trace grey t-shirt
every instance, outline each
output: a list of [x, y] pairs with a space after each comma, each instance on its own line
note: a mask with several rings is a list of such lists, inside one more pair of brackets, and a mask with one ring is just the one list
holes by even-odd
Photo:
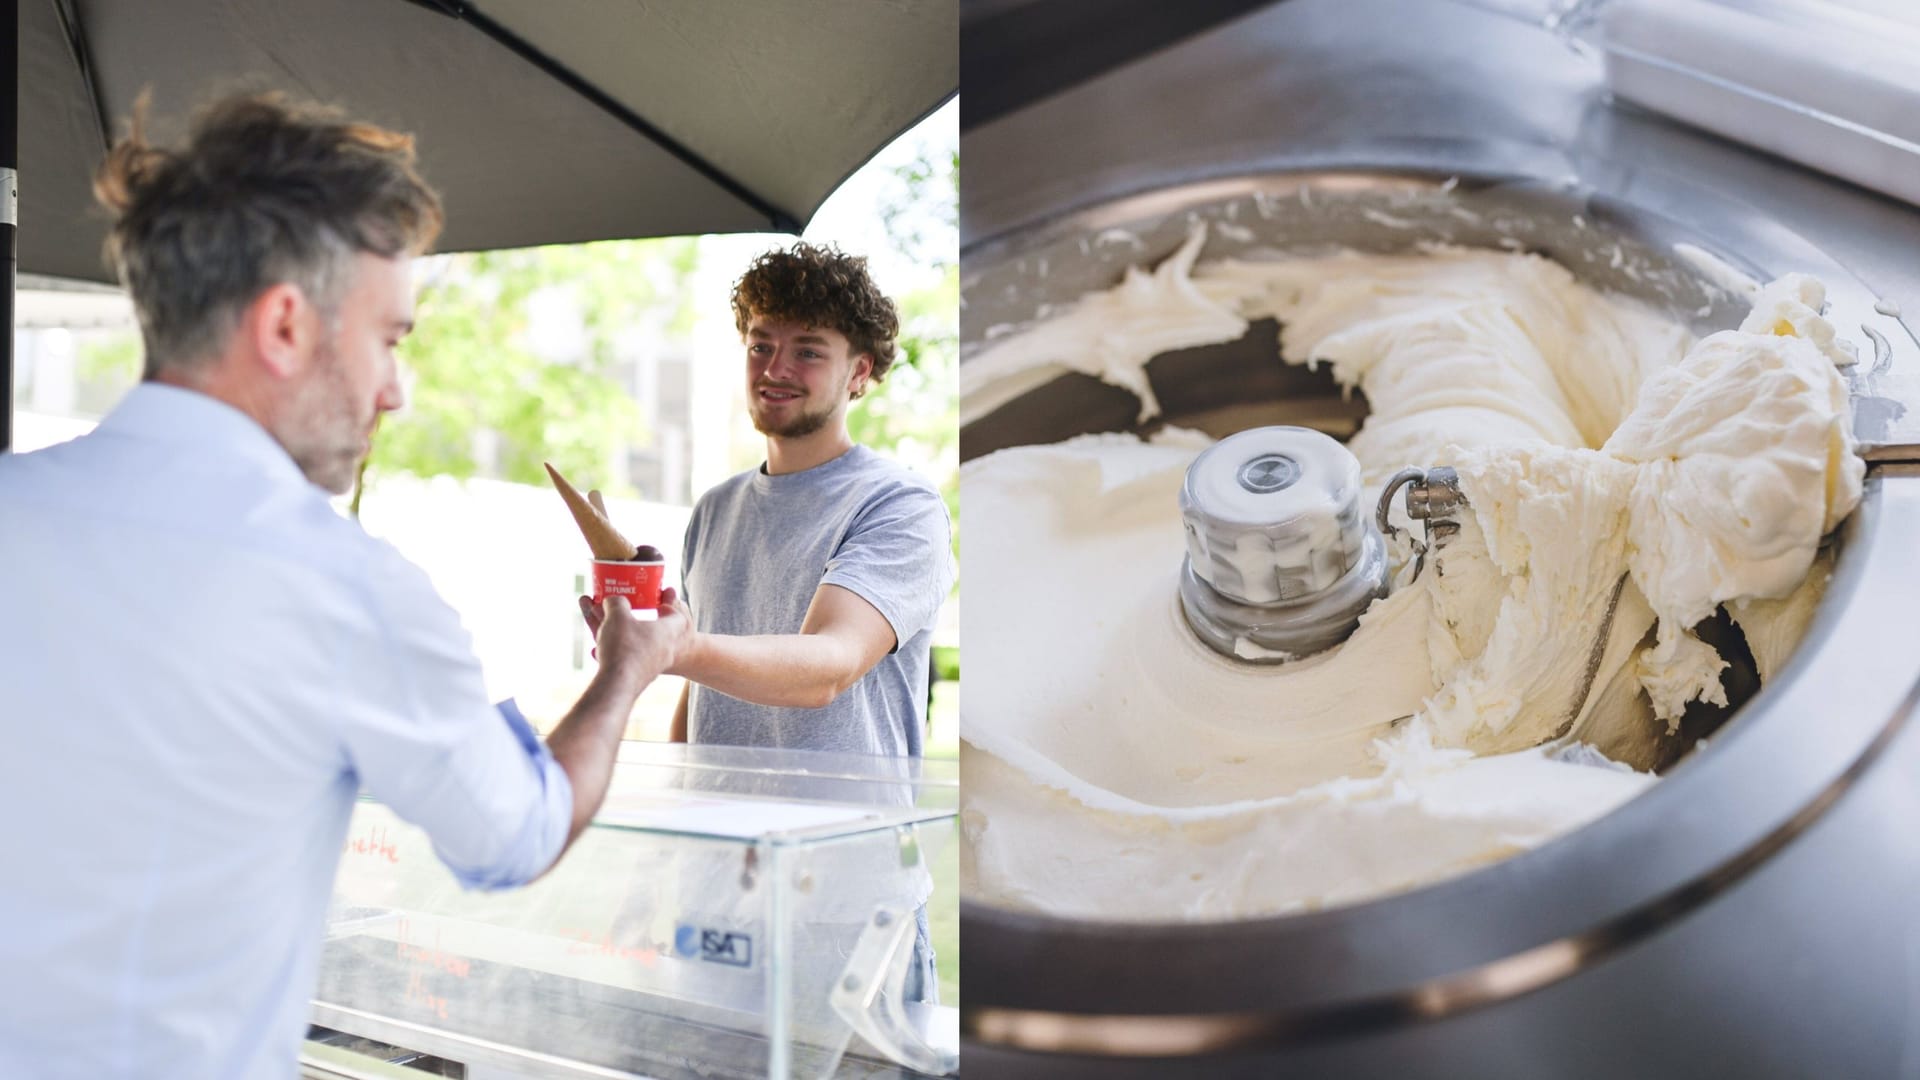
[[815, 592], [825, 583], [847, 588], [874, 606], [892, 625], [898, 646], [854, 685], [823, 708], [757, 706], [695, 684], [689, 700], [688, 734], [693, 743], [755, 746], [913, 757], [921, 754], [928, 685], [930, 640], [936, 616], [953, 580], [949, 516], [937, 489], [926, 478], [859, 445], [839, 457], [809, 470], [776, 476], [759, 469], [733, 476], [704, 495], [695, 506], [686, 534], [682, 588], [699, 631], [743, 635], [798, 633]]

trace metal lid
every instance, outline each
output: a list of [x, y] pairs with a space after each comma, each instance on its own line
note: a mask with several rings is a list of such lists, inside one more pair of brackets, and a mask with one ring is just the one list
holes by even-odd
[[1361, 475], [1358, 460], [1334, 439], [1308, 428], [1277, 426], [1248, 430], [1228, 437], [1201, 453], [1189, 468], [1179, 496], [1192, 572], [1222, 595], [1245, 604], [1270, 604], [1314, 596], [1332, 587], [1362, 558], [1366, 533], [1361, 507]]

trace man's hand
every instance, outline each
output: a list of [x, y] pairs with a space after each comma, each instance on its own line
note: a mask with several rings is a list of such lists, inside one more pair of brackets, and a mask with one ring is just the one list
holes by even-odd
[[587, 597], [581, 597], [582, 611], [595, 631], [602, 662], [584, 694], [547, 740], [549, 749], [570, 780], [575, 804], [568, 845], [584, 831], [604, 800], [622, 736], [639, 693], [657, 676], [681, 659], [692, 638], [691, 622], [673, 590], [662, 590], [658, 620], [645, 621], [635, 618], [626, 598], [608, 597], [603, 608], [595, 608]]
[[[578, 604], [584, 620], [590, 632], [597, 640], [600, 628], [605, 618], [602, 608], [592, 601], [590, 596], [583, 595], [578, 597]], [[661, 598], [662, 609], [671, 604], [673, 609], [691, 618], [690, 611], [686, 604], [680, 601], [675, 590], [671, 588], [663, 588]]]
[[607, 597], [603, 607], [596, 607], [588, 596], [579, 598], [582, 613], [596, 640], [595, 656], [600, 659], [602, 673], [635, 677], [642, 686], [678, 662], [686, 650], [692, 636], [691, 623], [674, 589], [662, 589], [657, 620], [642, 620], [635, 617], [627, 600], [621, 597]]
[[[829, 584], [820, 586], [797, 634], [739, 636], [689, 632], [679, 638], [675, 658], [652, 673], [678, 675], [744, 701], [767, 706], [817, 708], [826, 706], [874, 667], [898, 643], [891, 624], [868, 600], [843, 587]], [[597, 638], [603, 634], [608, 617], [585, 596], [578, 598], [582, 615]], [[689, 618], [672, 590], [662, 590], [662, 615], [671, 607], [683, 619]], [[676, 726], [677, 742], [684, 738], [684, 726]]]
[[578, 604], [582, 615], [591, 635], [597, 641], [593, 656], [597, 659], [597, 646], [600, 628], [604, 620], [604, 613], [600, 607], [594, 603], [590, 596], [582, 595], [578, 597]]

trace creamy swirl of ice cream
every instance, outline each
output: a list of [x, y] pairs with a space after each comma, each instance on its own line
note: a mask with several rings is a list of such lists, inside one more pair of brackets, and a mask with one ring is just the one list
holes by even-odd
[[1821, 316], [1819, 283], [1793, 275], [1760, 290], [1744, 326], [1699, 340], [1650, 309], [1588, 289], [1563, 268], [1539, 257], [1466, 250], [1199, 263], [1200, 231], [1176, 257], [1029, 330], [999, 339], [963, 367], [963, 391], [985, 401], [1049, 363], [1091, 372], [1140, 392], [1151, 415], [1143, 365], [1166, 350], [1235, 339], [1254, 318], [1278, 317], [1285, 362], [1330, 364], [1339, 383], [1364, 390], [1372, 412], [1350, 444], [1372, 491], [1404, 465], [1453, 465], [1470, 505], [1459, 534], [1429, 571], [1374, 604], [1345, 645], [1308, 659], [1268, 667], [1233, 662], [1196, 641], [1179, 614], [1175, 576], [1183, 546], [1177, 490], [1206, 437], [1172, 429], [1149, 441], [1115, 434], [1002, 451], [967, 464], [961, 479], [972, 530], [963, 554], [970, 593], [1002, 599], [964, 612], [971, 678], [962, 717], [964, 888], [977, 899], [1080, 917], [1141, 920], [1238, 918], [1354, 901], [1430, 882], [1526, 849], [1603, 814], [1655, 780], [1618, 762], [1647, 762], [1688, 700], [1720, 698], [1721, 658], [1689, 629], [1723, 603], [1743, 627], [1768, 678], [1803, 630], [1827, 575], [1814, 567], [1821, 539], [1858, 501], [1863, 471], [1847, 430], [1846, 351]]

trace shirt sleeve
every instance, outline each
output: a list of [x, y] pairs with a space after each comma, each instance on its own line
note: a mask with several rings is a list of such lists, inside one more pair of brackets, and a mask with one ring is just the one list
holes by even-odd
[[929, 487], [903, 484], [879, 498], [859, 516], [850, 532], [830, 560], [820, 583], [843, 587], [862, 597], [887, 619], [896, 636], [895, 650], [932, 624], [953, 582], [948, 513], [938, 493]]
[[683, 547], [680, 567], [681, 577], [680, 600], [691, 610], [691, 589], [693, 570], [693, 563], [699, 528], [701, 506], [697, 503], [694, 510], [689, 516], [688, 524], [683, 537]]
[[562, 851], [571, 825], [573, 794], [568, 778], [512, 702], [490, 705], [468, 633], [420, 570], [383, 544], [365, 579], [365, 623], [349, 636], [338, 725], [349, 762], [368, 793], [429, 834], [437, 855], [467, 888], [496, 889], [524, 884], [545, 871]]

